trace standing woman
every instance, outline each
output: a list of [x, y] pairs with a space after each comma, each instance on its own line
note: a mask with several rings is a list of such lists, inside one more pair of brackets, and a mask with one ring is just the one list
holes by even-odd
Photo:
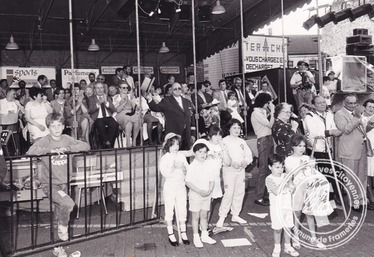
[[243, 224], [248, 222], [240, 217], [239, 217], [242, 207], [245, 190], [245, 168], [253, 161], [252, 157], [252, 153], [245, 140], [241, 139], [239, 136], [242, 129], [240, 120], [232, 119], [227, 123], [228, 135], [222, 139], [222, 143], [223, 151], [227, 151], [229, 158], [223, 160], [223, 171], [224, 193], [219, 211], [219, 219], [216, 225], [218, 227], [223, 227], [223, 224], [227, 215], [230, 210], [232, 216], [231, 221]]
[[45, 136], [49, 134], [49, 130], [46, 124], [46, 116], [53, 111], [51, 106], [46, 97], [43, 90], [39, 88], [34, 87], [29, 89], [29, 93], [32, 100], [27, 103], [25, 107], [25, 117], [28, 124], [28, 128], [32, 141], [34, 141], [39, 138]]
[[276, 148], [276, 153], [286, 157], [290, 155], [292, 151], [292, 147], [290, 143], [291, 138], [296, 132], [298, 128], [299, 124], [297, 121], [291, 120], [292, 113], [292, 105], [285, 103], [280, 103], [275, 107], [274, 115], [275, 121], [272, 128], [272, 135], [277, 145]]

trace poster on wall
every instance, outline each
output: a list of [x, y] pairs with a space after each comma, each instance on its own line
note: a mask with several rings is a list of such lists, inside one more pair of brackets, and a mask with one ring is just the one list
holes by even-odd
[[[265, 36], [249, 36], [244, 39], [243, 48], [243, 61], [245, 65], [245, 73], [263, 70], [283, 67], [283, 54], [282, 39], [281, 37]], [[284, 56], [287, 56], [287, 42], [285, 42], [285, 52]], [[284, 61], [287, 63], [287, 60]]]
[[106, 75], [114, 75], [116, 74], [115, 71], [117, 68], [122, 68], [122, 66], [120, 65], [116, 66], [101, 66], [101, 74]]
[[1, 78], [7, 79], [9, 85], [13, 88], [18, 88], [18, 82], [21, 80], [25, 80], [27, 88], [31, 88], [37, 81], [38, 76], [45, 75], [48, 79], [48, 87], [50, 79], [56, 79], [56, 69], [53, 67], [26, 67], [8, 66], [0, 67], [0, 72]]
[[[75, 69], [74, 72], [74, 82], [79, 83], [83, 78], [89, 85], [89, 80], [88, 78], [90, 73], [94, 73], [95, 74], [95, 78], [99, 73], [99, 69]], [[72, 75], [71, 69], [61, 69], [61, 75], [62, 87], [65, 88], [69, 88], [73, 83], [73, 77], [72, 79], [73, 73]]]

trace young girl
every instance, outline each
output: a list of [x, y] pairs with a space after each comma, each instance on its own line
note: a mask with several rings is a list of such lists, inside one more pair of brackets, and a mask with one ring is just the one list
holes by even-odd
[[238, 111], [239, 104], [235, 94], [236, 93], [231, 91], [229, 92], [228, 93], [228, 100], [227, 102], [228, 108], [233, 119], [236, 119], [239, 120], [242, 124], [244, 121], [240, 115]]
[[292, 146], [292, 154], [285, 159], [286, 174], [292, 172], [293, 178], [293, 182], [296, 188], [293, 198], [293, 210], [296, 218], [295, 225], [295, 235], [292, 237], [293, 241], [293, 247], [300, 250], [299, 236], [300, 218], [301, 212], [305, 214], [311, 235], [310, 244], [320, 248], [325, 248], [324, 244], [317, 240], [315, 232], [315, 223], [314, 216], [328, 216], [333, 210], [329, 202], [328, 196], [329, 194], [329, 186], [328, 182], [324, 176], [314, 169], [313, 164], [310, 160], [309, 156], [304, 155], [307, 142], [305, 137], [299, 133], [292, 136], [290, 143]]
[[291, 200], [291, 194], [294, 189], [293, 183], [285, 183], [286, 176], [283, 172], [284, 168], [284, 157], [277, 154], [268, 156], [268, 166], [272, 174], [266, 177], [265, 183], [269, 192], [270, 208], [271, 226], [274, 231], [274, 240], [275, 246], [271, 257], [279, 257], [281, 250], [281, 237], [283, 229], [287, 229], [284, 234], [284, 239], [285, 245], [284, 252], [293, 256], [299, 256], [299, 253], [290, 245], [290, 231], [294, 225]]
[[173, 232], [173, 226], [174, 206], [179, 218], [182, 242], [187, 245], [190, 243], [187, 237], [186, 231], [187, 205], [187, 199], [185, 183], [185, 177], [188, 164], [186, 158], [182, 153], [178, 152], [181, 140], [180, 136], [174, 133], [168, 133], [165, 137], [165, 141], [162, 149], [164, 153], [160, 161], [160, 171], [165, 180], [163, 191], [165, 211], [165, 220], [167, 224], [168, 237], [169, 241], [172, 246], [177, 246], [179, 245]]

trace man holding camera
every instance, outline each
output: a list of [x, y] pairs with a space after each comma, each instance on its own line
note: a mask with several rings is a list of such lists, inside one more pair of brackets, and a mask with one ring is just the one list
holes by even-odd
[[292, 76], [290, 81], [290, 85], [293, 90], [297, 92], [294, 94], [295, 100], [298, 107], [302, 104], [305, 103], [311, 104], [314, 95], [312, 91], [312, 87], [314, 86], [315, 80], [314, 75], [307, 69], [309, 69], [309, 65], [307, 62], [303, 61], [298, 61], [297, 65], [299, 70], [295, 72]]

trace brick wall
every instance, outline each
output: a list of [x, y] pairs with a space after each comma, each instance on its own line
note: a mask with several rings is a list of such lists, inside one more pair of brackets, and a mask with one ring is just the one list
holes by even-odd
[[[338, 23], [336, 25], [332, 22], [327, 25], [322, 29], [321, 34], [322, 39], [321, 46], [321, 51], [329, 55], [333, 56], [341, 54], [345, 54], [346, 41], [346, 37], [353, 35], [353, 29], [358, 28], [364, 28], [368, 29], [370, 35], [374, 36], [374, 17], [371, 21], [367, 14], [351, 22], [347, 19]], [[360, 1], [358, 0], [345, 1], [341, 0], [337, 0], [333, 2], [331, 10], [337, 12], [341, 10], [341, 6], [343, 2], [347, 2], [347, 8], [357, 8]], [[374, 4], [374, 0], [366, 0], [365, 3], [370, 4]], [[364, 0], [361, 0], [361, 4], [363, 4]]]

